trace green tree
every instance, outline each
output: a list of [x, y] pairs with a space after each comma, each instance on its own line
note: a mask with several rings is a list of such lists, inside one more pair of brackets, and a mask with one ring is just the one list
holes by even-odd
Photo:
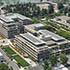
[[47, 13], [50, 14], [54, 13], [54, 9], [52, 4], [51, 3], [48, 7]]
[[5, 64], [0, 64], [0, 70], [10, 70], [8, 66]]
[[68, 60], [67, 56], [64, 54], [60, 54], [60, 60], [62, 64], [66, 64]]
[[44, 63], [44, 70], [48, 70], [47, 69], [49, 66], [49, 64], [47, 60], [45, 60]]
[[52, 66], [56, 65], [58, 60], [57, 56], [54, 54], [50, 56], [50, 61]]
[[64, 8], [63, 3], [59, 2], [58, 5], [58, 9], [60, 10]]

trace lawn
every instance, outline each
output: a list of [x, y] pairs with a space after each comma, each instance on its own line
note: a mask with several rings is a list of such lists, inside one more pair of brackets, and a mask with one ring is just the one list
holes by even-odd
[[17, 55], [13, 57], [17, 62], [20, 66], [25, 67], [25, 66], [29, 66], [29, 64], [18, 55]]
[[[23, 59], [12, 50], [11, 48], [7, 47], [2, 49], [10, 56], [11, 60], [12, 58], [16, 60], [18, 65], [23, 67], [28, 66], [30, 65]], [[14, 55], [15, 54], [17, 55]], [[12, 56], [13, 55], [15, 56]]]
[[7, 47], [2, 49], [8, 54], [12, 56], [14, 54], [16, 54], [11, 48]]
[[70, 32], [68, 31], [62, 30], [58, 30], [57, 33], [58, 34], [61, 36], [62, 36], [67, 39], [70, 40]]

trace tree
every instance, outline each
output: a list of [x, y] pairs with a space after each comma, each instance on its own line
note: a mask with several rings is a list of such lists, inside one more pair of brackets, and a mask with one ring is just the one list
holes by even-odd
[[8, 66], [5, 64], [0, 64], [0, 70], [10, 70]]
[[45, 60], [44, 63], [44, 70], [51, 70], [49, 66], [49, 64], [47, 60]]
[[58, 9], [60, 10], [64, 8], [63, 3], [59, 2], [58, 5]]
[[70, 11], [68, 14], [69, 18], [70, 16]]
[[60, 54], [60, 60], [62, 64], [66, 64], [68, 60], [68, 59], [65, 54]]
[[64, 15], [66, 15], [68, 13], [69, 9], [70, 8], [66, 7], [64, 9]]
[[54, 54], [50, 56], [50, 61], [52, 66], [56, 65], [58, 60], [57, 56]]
[[48, 14], [50, 14], [54, 13], [54, 8], [52, 4], [51, 3], [48, 7], [48, 12], [47, 10]]

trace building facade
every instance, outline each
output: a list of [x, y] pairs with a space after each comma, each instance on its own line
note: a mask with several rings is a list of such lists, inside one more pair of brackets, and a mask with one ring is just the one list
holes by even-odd
[[16, 44], [16, 47], [18, 47], [22, 49], [24, 50], [22, 51], [24, 51], [29, 55], [35, 60], [37, 61], [41, 61], [45, 59], [50, 58], [48, 57], [52, 54], [56, 54], [54, 53], [60, 54], [60, 52], [67, 51], [69, 51], [70, 49], [70, 41], [69, 41], [64, 38], [49, 31], [45, 30], [41, 30], [37, 31], [37, 33], [39, 35], [33, 35], [33, 34], [28, 32], [23, 34], [20, 34], [18, 37], [17, 35], [15, 40]]
[[7, 38], [14, 38], [15, 36], [13, 35], [18, 35], [19, 33], [23, 33], [24, 31], [24, 25], [27, 25], [32, 23], [30, 18], [23, 16], [17, 13], [13, 13], [5, 15], [0, 15], [0, 33]]

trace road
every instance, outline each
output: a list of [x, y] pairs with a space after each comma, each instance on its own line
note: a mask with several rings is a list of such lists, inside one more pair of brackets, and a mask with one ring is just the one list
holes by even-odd
[[0, 52], [3, 54], [4, 58], [8, 64], [8, 66], [13, 68], [13, 70], [19, 70], [19, 69], [18, 65], [14, 62], [10, 60], [10, 59], [2, 49], [0, 47]]

